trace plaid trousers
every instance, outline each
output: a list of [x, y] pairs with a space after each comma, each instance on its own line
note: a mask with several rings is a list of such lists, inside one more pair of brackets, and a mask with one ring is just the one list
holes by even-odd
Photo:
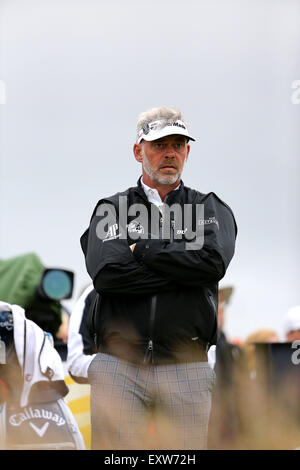
[[98, 353], [89, 366], [88, 374], [91, 387], [91, 409], [92, 449], [196, 449], [205, 449], [207, 445], [207, 435], [211, 404], [211, 394], [215, 381], [215, 373], [207, 362], [180, 363], [163, 365], [137, 365], [103, 353]]

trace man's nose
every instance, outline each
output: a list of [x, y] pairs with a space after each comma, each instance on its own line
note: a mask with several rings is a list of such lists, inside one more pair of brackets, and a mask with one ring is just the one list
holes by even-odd
[[175, 156], [175, 150], [174, 148], [171, 144], [169, 145], [165, 148], [164, 155], [165, 158], [174, 158]]

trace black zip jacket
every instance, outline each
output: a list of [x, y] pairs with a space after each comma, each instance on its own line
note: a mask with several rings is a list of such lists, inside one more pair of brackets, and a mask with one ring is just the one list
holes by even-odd
[[[182, 208], [182, 220], [170, 212], [170, 216], [162, 217], [157, 208], [148, 201], [139, 179], [137, 186], [98, 202], [92, 215], [89, 228], [83, 234], [80, 241], [85, 257], [87, 270], [98, 294], [91, 316], [90, 331], [94, 332], [96, 351], [107, 353], [137, 363], [165, 363], [206, 360], [206, 349], [217, 341], [218, 282], [223, 278], [234, 253], [237, 226], [231, 209], [212, 192], [204, 194], [187, 187], [181, 182], [180, 188], [169, 193], [163, 202], [170, 207]], [[186, 238], [189, 226], [194, 231], [204, 229], [201, 245], [192, 244], [197, 239]], [[140, 206], [148, 215], [139, 220], [136, 211]], [[205, 212], [199, 216], [196, 207], [202, 203]], [[190, 215], [184, 212], [186, 205], [190, 207]], [[136, 242], [134, 252], [128, 247]], [[133, 204], [141, 204], [133, 208]]]

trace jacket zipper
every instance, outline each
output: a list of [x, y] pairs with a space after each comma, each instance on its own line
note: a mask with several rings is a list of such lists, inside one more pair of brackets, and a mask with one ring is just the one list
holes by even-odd
[[153, 340], [153, 330], [155, 317], [156, 309], [157, 295], [153, 295], [151, 298], [151, 305], [150, 318], [149, 329], [150, 333], [148, 342], [147, 349], [144, 359], [144, 363], [154, 363], [154, 359]]
[[[147, 362], [147, 363], [151, 362], [153, 365], [154, 361], [154, 355], [153, 334], [153, 330], [155, 318], [156, 311], [157, 295], [153, 295], [151, 299], [150, 325], [149, 328], [150, 333], [147, 348], [146, 354], [144, 358], [144, 363]], [[171, 225], [170, 242], [172, 243], [174, 239], [174, 229], [175, 221], [171, 219]], [[161, 217], [160, 220], [160, 236], [161, 234], [162, 225], [163, 221], [163, 217]]]
[[[156, 309], [157, 295], [153, 295], [151, 298], [151, 309], [150, 313], [149, 330], [149, 338], [147, 346], [147, 350], [144, 359], [144, 363], [154, 363], [153, 341], [153, 332], [154, 324]], [[160, 236], [161, 238], [162, 234], [162, 229], [163, 217], [160, 217], [159, 237]]]
[[[151, 309], [150, 314], [149, 331], [150, 333], [148, 342], [147, 346], [147, 350], [144, 359], [144, 363], [154, 363], [154, 352], [153, 335], [153, 331], [156, 311], [157, 295], [153, 295], [151, 299]], [[170, 242], [172, 243], [174, 239], [174, 231], [175, 221], [171, 219], [171, 225]], [[160, 220], [160, 238], [162, 235], [162, 230], [163, 218], [161, 215]]]

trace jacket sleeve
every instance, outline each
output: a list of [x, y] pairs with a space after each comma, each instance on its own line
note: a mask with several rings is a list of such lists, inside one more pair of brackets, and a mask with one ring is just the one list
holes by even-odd
[[213, 193], [209, 193], [204, 201], [204, 218], [196, 223], [202, 223], [204, 230], [202, 239], [204, 244], [199, 245], [199, 249], [191, 249], [191, 245], [184, 240], [175, 240], [171, 242], [168, 240], [140, 240], [135, 249], [134, 254], [137, 260], [142, 260], [149, 269], [157, 271], [169, 279], [182, 285], [196, 286], [219, 281], [223, 278], [234, 253], [237, 228], [233, 214], [230, 208], [224, 203]]
[[[95, 290], [101, 294], [122, 294], [129, 295], [150, 294], [175, 289], [174, 282], [170, 280], [162, 273], [157, 272], [135, 258], [128, 244], [127, 237], [121, 235], [125, 229], [120, 227], [118, 218], [114, 212], [113, 206], [108, 204], [104, 201], [100, 201], [96, 207], [92, 216], [90, 225], [81, 238], [81, 246], [85, 256], [87, 270], [94, 284]], [[106, 230], [106, 236], [102, 235], [100, 228], [104, 226], [105, 217], [107, 221]], [[107, 210], [105, 215], [100, 215], [102, 202]]]

